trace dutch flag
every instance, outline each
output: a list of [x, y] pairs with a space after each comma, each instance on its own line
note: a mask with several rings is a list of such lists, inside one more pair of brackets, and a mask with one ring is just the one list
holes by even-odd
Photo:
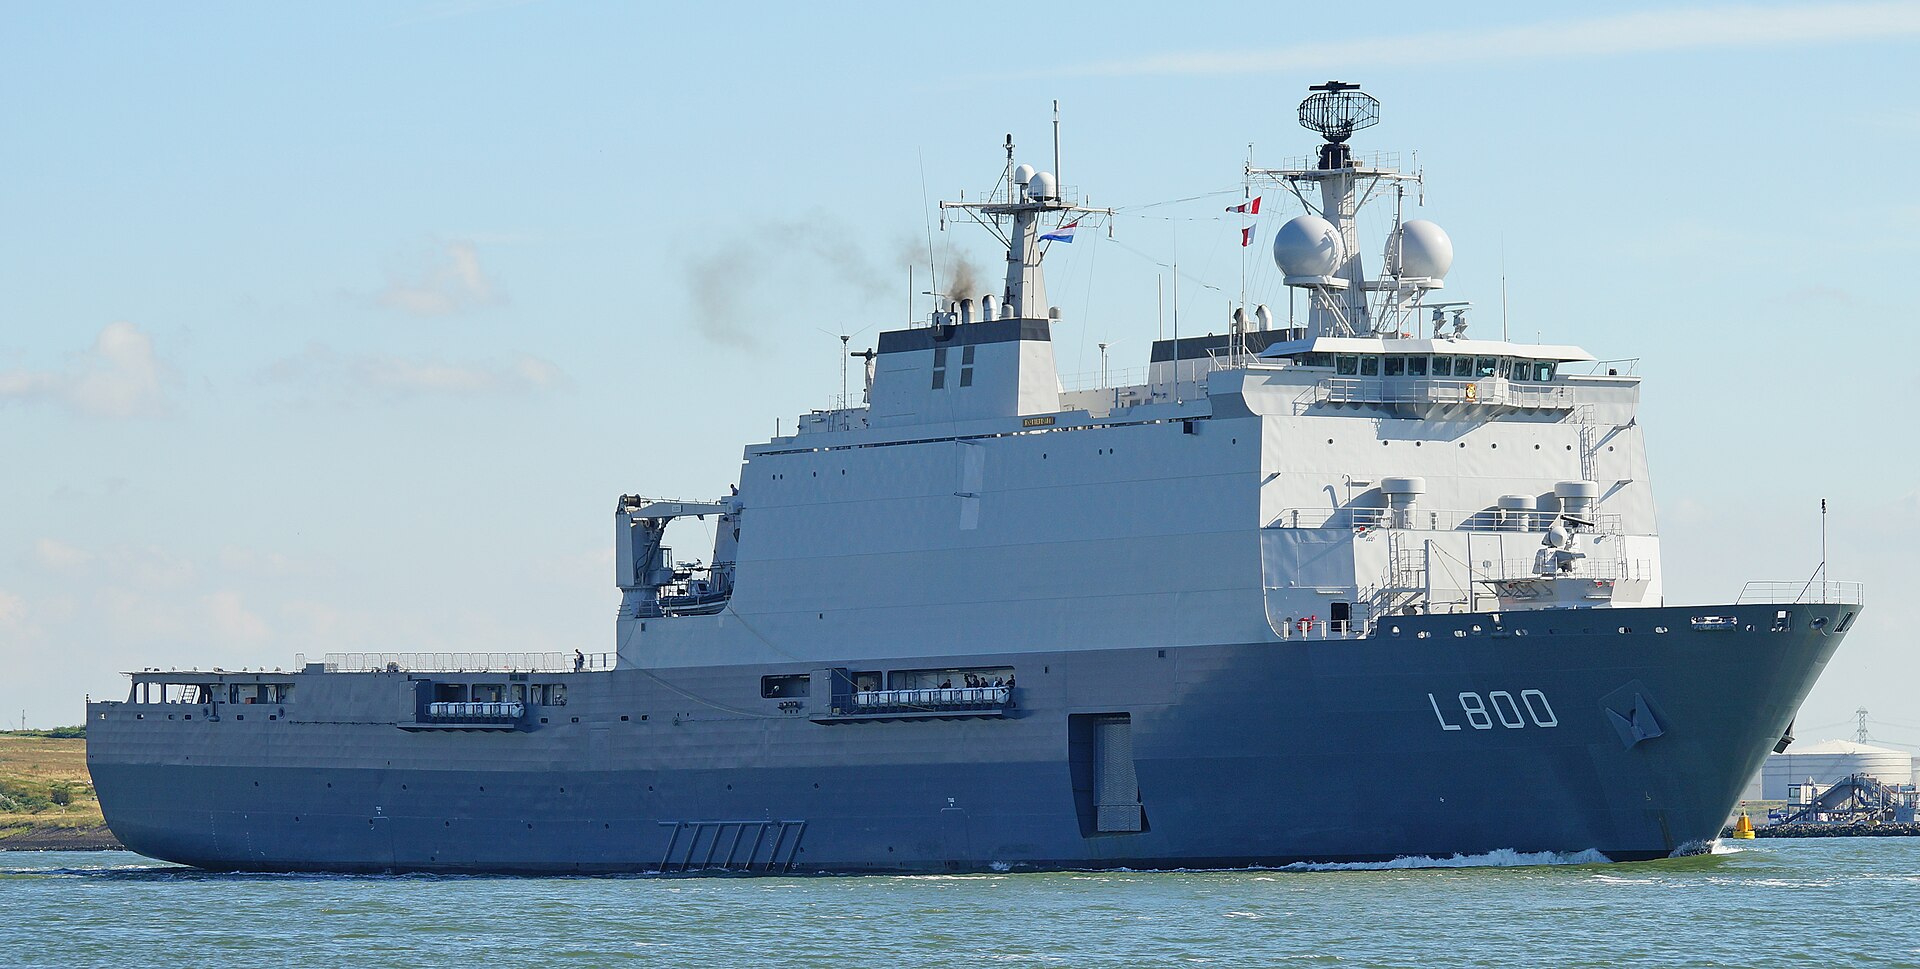
[[1038, 237], [1040, 241], [1054, 241], [1066, 243], [1072, 243], [1075, 230], [1077, 229], [1078, 219], [1073, 222], [1065, 224]]

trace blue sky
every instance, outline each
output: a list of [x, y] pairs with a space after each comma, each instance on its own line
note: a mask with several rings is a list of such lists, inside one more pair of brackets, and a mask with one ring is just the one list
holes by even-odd
[[[407, 4], [9, 6], [0, 16], [0, 85], [8, 163], [0, 193], [0, 660], [0, 721], [75, 722], [82, 695], [121, 692], [119, 670], [154, 665], [283, 666], [299, 651], [604, 649], [613, 635], [609, 511], [620, 492], [710, 496], [733, 480], [742, 446], [838, 393], [838, 332], [866, 340], [907, 316], [909, 263], [925, 289], [927, 199], [990, 189], [1010, 131], [1024, 159], [1049, 168], [1051, 100], [1063, 103], [1063, 180], [1121, 215], [1049, 260], [1062, 370], [1095, 371], [1104, 341], [1117, 371], [1142, 366], [1155, 329], [1155, 263], [1181, 261], [1183, 326], [1217, 330], [1242, 277], [1236, 225], [1220, 215], [1249, 150], [1264, 165], [1312, 150], [1292, 116], [1306, 85], [1333, 77], [1359, 81], [1384, 102], [1382, 124], [1355, 138], [1359, 151], [1417, 151], [1430, 181], [1422, 214], [1448, 227], [1458, 253], [1448, 293], [1479, 301], [1477, 333], [1497, 327], [1502, 272], [1515, 338], [1579, 343], [1602, 357], [1639, 357], [1672, 601], [1723, 601], [1748, 578], [1803, 578], [1819, 559], [1818, 499], [1830, 498], [1834, 574], [1869, 580], [1870, 609], [1803, 712], [1802, 725], [1836, 724], [1864, 704], [1880, 719], [1917, 725], [1912, 548], [1920, 538], [1920, 437], [1907, 413], [1916, 348], [1906, 283], [1920, 261], [1920, 4], [1373, 6], [1363, 18], [1249, 17], [1245, 4], [1184, 4], [1177, 13], [1102, 5], [831, 8], [475, 2]], [[997, 261], [983, 233], [953, 226], [933, 239], [943, 275]], [[1285, 302], [1259, 246], [1246, 266], [1254, 298]], [[1887, 725], [1884, 738], [1920, 745], [1920, 730]]]

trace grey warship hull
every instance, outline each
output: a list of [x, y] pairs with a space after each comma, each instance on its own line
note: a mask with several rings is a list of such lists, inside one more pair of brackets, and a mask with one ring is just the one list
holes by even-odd
[[[1405, 617], [1365, 638], [956, 657], [956, 665], [1017, 664], [1018, 685], [1005, 704], [982, 710], [847, 713], [823, 695], [779, 706], [760, 695], [761, 677], [793, 668], [719, 667], [529, 675], [569, 686], [565, 706], [535, 706], [509, 728], [425, 729], [419, 697], [428, 673], [287, 674], [301, 702], [275, 705], [94, 703], [88, 708], [89, 762], [110, 827], [135, 852], [209, 869], [266, 871], [579, 873], [666, 872], [927, 872], [988, 869], [1217, 868], [1517, 852], [1598, 852], [1615, 861], [1663, 857], [1717, 835], [1742, 786], [1780, 738], [1858, 607], [1796, 604]], [[1130, 785], [1137, 830], [1101, 831], [1114, 784]], [[228, 674], [221, 682], [256, 682], [260, 674]]]
[[[1441, 297], [1454, 247], [1436, 222], [1403, 218], [1425, 175], [1353, 154], [1349, 136], [1378, 120], [1378, 102], [1345, 81], [1314, 86], [1298, 117], [1324, 140], [1311, 163], [1245, 170], [1242, 245], [1252, 241], [1262, 186], [1285, 191], [1301, 211], [1268, 234], [1290, 307], [1284, 321], [1261, 302], [1232, 308], [1226, 333], [1154, 340], [1142, 381], [1086, 386], [1068, 389], [1057, 365], [1043, 262], [1083, 221], [1112, 218], [1012, 156], [988, 196], [940, 204], [991, 230], [1006, 252], [1004, 282], [988, 293], [934, 293], [926, 316], [878, 333], [864, 360], [863, 388], [745, 448], [734, 484], [709, 500], [620, 495], [613, 512], [614, 651], [605, 663], [407, 658], [336, 654], [293, 673], [134, 672], [129, 700], [88, 707], [89, 758], [108, 824], [135, 851], [212, 869], [557, 873], [958, 871], [993, 868], [1238, 867], [1521, 852], [1600, 853], [1615, 861], [1661, 857], [1712, 838], [1859, 612], [1857, 582], [1749, 583], [1735, 605], [1669, 606], [1634, 365], [1566, 345], [1468, 337], [1468, 300]], [[1380, 273], [1367, 274], [1356, 216], [1371, 199], [1394, 206]], [[707, 542], [700, 560], [677, 557], [667, 537], [674, 526]]]

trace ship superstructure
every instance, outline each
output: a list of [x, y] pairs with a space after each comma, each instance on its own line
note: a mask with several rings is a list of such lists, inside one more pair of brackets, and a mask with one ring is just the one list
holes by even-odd
[[[1666, 606], [1635, 374], [1576, 348], [1469, 337], [1465, 304], [1438, 298], [1454, 254], [1443, 229], [1401, 213], [1415, 174], [1356, 159], [1347, 141], [1379, 116], [1377, 101], [1334, 81], [1302, 102], [1301, 122], [1324, 138], [1313, 163], [1246, 173], [1290, 189], [1307, 210], [1275, 233], [1274, 258], [1308, 309], [1296, 326], [1258, 305], [1236, 312], [1226, 334], [1156, 341], [1143, 383], [1065, 392], [1055, 365], [1043, 266], [1048, 239], [1107, 212], [1072, 203], [1053, 175], [1007, 161], [1001, 188], [987, 202], [945, 203], [1001, 235], [1008, 263], [999, 292], [945, 298], [928, 319], [878, 336], [861, 404], [804, 414], [794, 433], [747, 447], [737, 487], [712, 501], [621, 497], [615, 511], [616, 582], [622, 593], [611, 658], [338, 656], [289, 674], [140, 673], [129, 701], [89, 706], [90, 756], [110, 824], [136, 850], [214, 868], [551, 871], [947, 870], [992, 867], [1203, 866], [1382, 859], [1511, 849], [1657, 857], [1712, 835], [1858, 612], [1858, 587], [1825, 582], [1714, 607]], [[1391, 198], [1396, 211], [1376, 276], [1368, 277], [1355, 219], [1363, 203]], [[672, 521], [711, 518], [717, 538], [706, 563], [677, 561], [666, 539]], [[1312, 809], [1316, 791], [1341, 791], [1338, 811]]]

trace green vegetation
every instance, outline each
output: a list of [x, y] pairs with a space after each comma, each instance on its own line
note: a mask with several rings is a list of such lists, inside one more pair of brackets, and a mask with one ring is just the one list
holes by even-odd
[[43, 730], [0, 730], [0, 738], [7, 737], [17, 737], [51, 739], [84, 739], [87, 730], [84, 725], [59, 727]]
[[44, 836], [50, 832], [100, 828], [104, 823], [85, 763], [85, 741], [77, 736], [82, 728], [63, 728], [59, 730], [0, 733], [0, 847]]

